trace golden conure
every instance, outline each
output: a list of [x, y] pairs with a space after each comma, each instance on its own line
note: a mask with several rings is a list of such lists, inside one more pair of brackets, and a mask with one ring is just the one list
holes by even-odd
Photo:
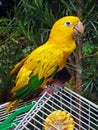
[[56, 73], [57, 72], [63, 69], [66, 63], [66, 61], [70, 54], [75, 50], [76, 46], [73, 36], [79, 34], [77, 33], [82, 33], [84, 32], [84, 28], [78, 17], [72, 16], [67, 16], [58, 20], [53, 26], [50, 32], [49, 38], [48, 38], [47, 42], [42, 45], [30, 53], [26, 58], [19, 62], [11, 72], [11, 74], [17, 74], [15, 84], [11, 91], [12, 95], [12, 98], [8, 105], [6, 109], [6, 113], [10, 112], [8, 111], [14, 109], [15, 109], [18, 103], [18, 101], [25, 98], [32, 93], [32, 95], [34, 91], [40, 87], [44, 89], [46, 86], [47, 82], [49, 82]]

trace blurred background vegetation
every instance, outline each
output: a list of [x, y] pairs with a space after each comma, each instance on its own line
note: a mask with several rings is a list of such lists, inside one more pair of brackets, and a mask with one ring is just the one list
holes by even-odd
[[[12, 2], [4, 0], [0, 0], [0, 103], [2, 103], [6, 102], [9, 96], [9, 91], [13, 85], [14, 81], [14, 77], [10, 77], [10, 72], [16, 63], [25, 57], [35, 48], [39, 46], [44, 43], [47, 39], [51, 28], [54, 22], [58, 19], [64, 16], [68, 15], [79, 15], [80, 19], [81, 19], [85, 27], [85, 33], [82, 39], [82, 58], [83, 62], [82, 67], [80, 66], [78, 70], [80, 73], [80, 78], [82, 79], [82, 83], [80, 87], [82, 91], [81, 90], [81, 94], [93, 102], [97, 104], [98, 104], [98, 50], [98, 1], [96, 0], [87, 0], [89, 1], [84, 0], [67, 0], [69, 1], [63, 0], [16, 0], [12, 0]], [[70, 61], [67, 65], [70, 73], [75, 76], [75, 62], [73, 67]], [[78, 57], [76, 52], [73, 52], [75, 53], [71, 56], [71, 61], [72, 59], [74, 63], [74, 57]], [[70, 81], [71, 89], [75, 90], [75, 83], [71, 82]], [[83, 15], [80, 15], [76, 12], [78, 11], [80, 7], [82, 14]], [[80, 5], [78, 3], [79, 1], [83, 4]]]

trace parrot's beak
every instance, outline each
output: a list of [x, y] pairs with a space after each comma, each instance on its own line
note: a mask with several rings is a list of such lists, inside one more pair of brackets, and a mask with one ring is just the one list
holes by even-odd
[[83, 34], [84, 32], [84, 27], [81, 21], [79, 21], [77, 25], [74, 27], [74, 31], [75, 35], [80, 34], [78, 33]]

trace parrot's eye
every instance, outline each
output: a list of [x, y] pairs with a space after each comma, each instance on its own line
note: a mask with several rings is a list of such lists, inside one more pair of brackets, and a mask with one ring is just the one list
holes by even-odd
[[72, 23], [68, 21], [63, 24], [67, 26], [72, 26]]

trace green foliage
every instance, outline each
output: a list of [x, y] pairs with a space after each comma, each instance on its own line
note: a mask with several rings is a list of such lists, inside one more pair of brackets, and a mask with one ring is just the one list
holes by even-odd
[[82, 74], [83, 84], [82, 83], [81, 87], [83, 91], [82, 90], [83, 95], [84, 95], [90, 99], [91, 100], [96, 100], [97, 102], [98, 92], [98, 51], [97, 53], [90, 55], [86, 56], [84, 60], [84, 65], [85, 65], [82, 70]]
[[[84, 67], [82, 69], [82, 74], [83, 84], [81, 86], [83, 94], [91, 100], [96, 100], [97, 102], [98, 92], [98, 46], [95, 42], [95, 44], [90, 41], [90, 43], [88, 42], [85, 43], [83, 47], [83, 50], [84, 64], [83, 63]], [[92, 38], [91, 40], [93, 41]]]
[[[77, 11], [78, 7], [76, 3], [76, 1], [70, 0], [69, 1], [63, 0], [20, 0], [18, 4], [14, 6], [14, 17], [10, 19], [10, 14], [8, 18], [1, 18], [0, 21], [0, 73], [0, 100], [2, 96], [3, 103], [5, 100], [6, 102], [6, 97], [10, 88], [13, 86], [14, 79], [11, 78], [9, 74], [14, 65], [19, 61], [28, 55], [32, 50], [33, 49], [39, 46], [45, 42], [48, 38], [48, 35], [53, 24], [57, 19], [66, 15], [77, 15]], [[85, 34], [83, 48], [82, 50], [83, 54], [83, 68], [81, 68], [82, 72], [83, 83], [81, 87], [82, 87], [83, 92], [87, 97], [89, 96], [85, 93], [89, 93], [90, 100], [91, 98], [95, 99], [98, 95], [96, 96], [96, 92], [98, 94], [98, 68], [97, 70], [98, 62], [98, 19], [98, 13], [97, 8], [98, 10], [98, 4], [96, 4], [96, 2], [92, 0], [88, 0], [88, 1], [84, 0], [83, 13], [82, 20], [85, 26]]]
[[98, 68], [97, 70], [98, 66], [98, 21], [98, 17], [96, 17], [98, 14], [97, 10], [98, 8], [98, 4], [95, 4], [97, 3], [91, 0], [87, 1], [89, 2], [85, 1], [84, 0], [83, 12], [83, 16], [85, 28], [85, 33], [84, 42], [82, 50], [83, 56], [83, 62], [82, 75], [81, 75], [83, 80], [83, 84], [81, 86], [83, 95], [87, 96], [85, 97], [95, 102], [96, 103], [98, 103], [97, 101], [98, 99]]

